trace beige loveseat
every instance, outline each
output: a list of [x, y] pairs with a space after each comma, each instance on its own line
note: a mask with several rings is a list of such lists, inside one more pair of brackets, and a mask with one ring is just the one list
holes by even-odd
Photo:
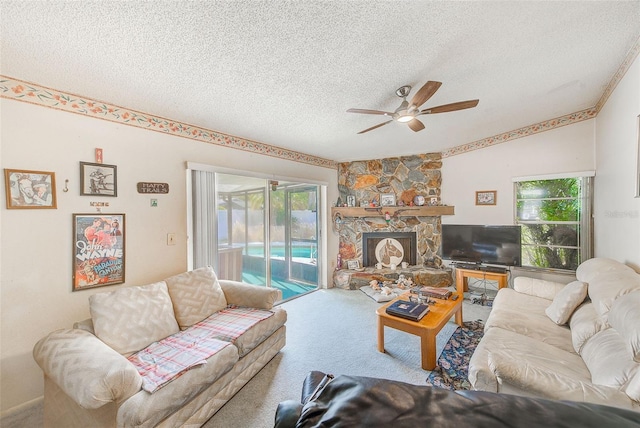
[[583, 262], [576, 271], [577, 281], [563, 284], [524, 277], [515, 277], [513, 289], [504, 288], [498, 292], [485, 327], [485, 333], [471, 359], [469, 367], [469, 378], [473, 389], [563, 400], [584, 401], [640, 411], [640, 276], [632, 268], [611, 259], [595, 258]]
[[[218, 280], [212, 268], [202, 268], [172, 277], [157, 283], [136, 287], [125, 287], [109, 292], [95, 294], [89, 298], [91, 319], [76, 324], [73, 329], [65, 329], [52, 332], [35, 345], [33, 355], [45, 374], [44, 417], [46, 427], [161, 427], [201, 426], [285, 346], [285, 330], [286, 312], [273, 304], [281, 297], [281, 291], [232, 281]], [[192, 351], [168, 349], [178, 339], [194, 350], [195, 365], [167, 381], [166, 377], [181, 367], [175, 368], [173, 362], [184, 358]], [[215, 350], [214, 354], [201, 361], [196, 361], [205, 344]], [[157, 354], [166, 359], [164, 365], [157, 363]], [[158, 385], [159, 373], [166, 383]], [[146, 368], [142, 372], [134, 363]], [[149, 356], [150, 349], [157, 353]]]

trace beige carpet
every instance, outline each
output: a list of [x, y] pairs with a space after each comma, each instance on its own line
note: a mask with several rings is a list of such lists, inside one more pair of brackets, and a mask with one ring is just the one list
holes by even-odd
[[[289, 399], [299, 399], [304, 378], [309, 371], [318, 370], [334, 374], [345, 374], [385, 378], [424, 385], [427, 374], [420, 366], [420, 345], [418, 337], [391, 329], [385, 329], [385, 354], [377, 352], [377, 323], [375, 311], [380, 305], [358, 290], [329, 289], [314, 292], [283, 304], [288, 313], [287, 330], [287, 344], [283, 350], [214, 416], [206, 423], [205, 428], [223, 427], [254, 428], [273, 427], [275, 412], [278, 402]], [[491, 308], [471, 303], [465, 299], [463, 307], [463, 321], [486, 320]], [[437, 351], [438, 355], [457, 326], [450, 321], [437, 337]]]

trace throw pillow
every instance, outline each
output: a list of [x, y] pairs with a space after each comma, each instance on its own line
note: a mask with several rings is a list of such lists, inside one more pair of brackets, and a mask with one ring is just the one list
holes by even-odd
[[185, 329], [198, 322], [203, 320], [219, 310], [223, 309], [228, 305], [223, 291], [214, 270], [210, 267], [205, 267], [177, 275], [169, 278], [165, 280], [168, 286], [168, 290], [172, 300], [176, 318], [181, 329]]
[[573, 312], [585, 299], [587, 295], [587, 284], [580, 281], [575, 281], [568, 284], [561, 290], [557, 293], [550, 306], [546, 308], [545, 312], [548, 317], [557, 324], [560, 325], [566, 324]]
[[122, 354], [127, 354], [138, 351], [152, 343], [180, 331], [175, 318], [171, 301], [165, 281], [149, 285], [122, 288], [115, 291], [95, 294], [89, 297], [90, 311], [96, 336], [116, 351]]

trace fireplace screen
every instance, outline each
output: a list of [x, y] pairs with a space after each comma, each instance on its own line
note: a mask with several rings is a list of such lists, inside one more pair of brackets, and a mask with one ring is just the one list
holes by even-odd
[[374, 266], [377, 262], [381, 262], [386, 268], [392, 263], [398, 265], [403, 261], [407, 262], [411, 265], [415, 265], [417, 255], [416, 232], [372, 232], [362, 234], [362, 241], [363, 267]]

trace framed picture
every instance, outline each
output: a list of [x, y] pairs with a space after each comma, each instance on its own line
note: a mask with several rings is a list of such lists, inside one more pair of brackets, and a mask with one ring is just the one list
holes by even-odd
[[80, 194], [92, 196], [117, 196], [117, 167], [113, 165], [100, 164], [96, 163], [80, 162]]
[[347, 269], [351, 270], [355, 270], [359, 269], [359, 262], [357, 259], [353, 259], [351, 260], [346, 260], [347, 265]]
[[350, 207], [355, 207], [356, 203], [355, 198], [356, 197], [352, 195], [348, 195], [346, 199], [347, 199], [347, 206]]
[[8, 169], [4, 169], [5, 177], [6, 199], [7, 209], [57, 209], [57, 204], [56, 199], [55, 172], [24, 170]]
[[497, 191], [491, 190], [493, 191], [476, 191], [476, 205], [496, 205], [497, 197]]
[[123, 283], [125, 279], [125, 214], [73, 214], [73, 271], [72, 278], [74, 291], [103, 286]]
[[396, 197], [394, 193], [381, 193], [380, 196], [380, 206], [395, 206], [396, 204]]

